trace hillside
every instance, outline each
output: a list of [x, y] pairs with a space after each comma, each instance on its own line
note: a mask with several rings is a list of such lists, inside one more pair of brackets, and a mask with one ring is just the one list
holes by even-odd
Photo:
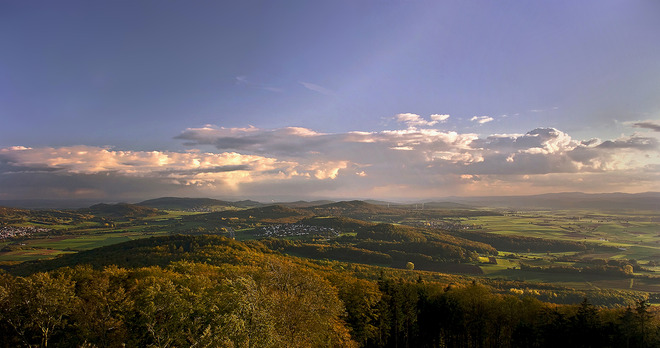
[[[82, 264], [90, 265], [96, 268], [101, 268], [112, 265], [131, 268], [136, 267], [165, 266], [172, 262], [183, 260], [204, 262], [210, 260], [214, 263], [250, 264], [260, 260], [255, 258], [256, 254], [251, 257], [246, 256], [250, 251], [254, 251], [248, 244], [237, 242], [227, 238], [216, 236], [190, 236], [176, 235], [165, 237], [140, 239], [116, 244], [71, 254], [66, 254], [53, 259], [22, 263], [11, 268], [11, 272], [18, 275], [27, 275], [36, 272], [48, 271], [63, 267], [71, 267]], [[259, 253], [268, 252], [265, 248], [259, 247]]]
[[405, 214], [404, 210], [387, 207], [368, 203], [363, 201], [354, 200], [352, 201], [345, 201], [326, 204], [306, 208], [304, 209], [318, 216], [337, 216], [348, 217], [368, 221], [382, 219], [380, 220], [395, 219]]
[[244, 221], [248, 221], [272, 223], [292, 223], [304, 218], [313, 215], [305, 210], [299, 210], [279, 205], [271, 205], [267, 206], [240, 210], [229, 210], [217, 212], [201, 214], [185, 217], [184, 220], [191, 222], [193, 221], [200, 222], [219, 221], [225, 219], [236, 219]]
[[118, 219], [130, 219], [154, 216], [161, 214], [158, 209], [125, 203], [111, 204], [100, 203], [84, 209], [79, 209], [78, 211], [85, 214], [91, 214], [100, 217], [106, 217]]
[[[521, 288], [532, 284], [490, 281], [409, 270], [398, 271], [375, 267], [324, 261], [314, 262], [273, 252], [259, 242], [244, 243], [217, 236], [170, 236], [132, 241], [40, 262], [25, 263], [14, 268], [12, 274], [0, 273], [0, 333], [3, 347], [32, 346], [171, 346], [346, 347], [432, 347], [443, 341], [447, 347], [527, 347], [531, 341], [540, 347], [574, 346], [589, 347], [649, 347], [660, 338], [658, 312], [633, 293], [606, 291], [581, 292], [544, 285]], [[610, 303], [621, 300], [633, 307], [609, 309], [597, 307], [591, 303]], [[557, 305], [539, 301], [530, 296], [570, 302], [583, 298], [579, 305]]]
[[5, 218], [3, 217], [16, 216], [24, 216], [28, 214], [29, 214], [29, 210], [17, 208], [4, 207], [0, 207], [0, 217]]

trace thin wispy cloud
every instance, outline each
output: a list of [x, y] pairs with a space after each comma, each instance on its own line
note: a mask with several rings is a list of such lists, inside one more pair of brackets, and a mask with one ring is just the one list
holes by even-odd
[[528, 110], [529, 112], [536, 113], [540, 113], [557, 110], [560, 108], [557, 106], [553, 106], [555, 107], [548, 108], [536, 109], [532, 109]]
[[266, 84], [252, 81], [245, 76], [236, 76], [235, 81], [237, 85], [252, 88], [264, 90], [272, 92], [283, 92], [283, 89], [267, 85]]
[[324, 95], [330, 96], [335, 95], [335, 92], [329, 89], [319, 85], [312, 83], [300, 81], [298, 82], [307, 89]]

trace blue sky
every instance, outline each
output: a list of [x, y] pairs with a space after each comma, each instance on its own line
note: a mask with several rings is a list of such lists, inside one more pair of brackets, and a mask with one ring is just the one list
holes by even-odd
[[660, 190], [658, 141], [660, 125], [660, 4], [656, 1], [493, 1], [356, 0], [346, 1], [2, 1], [0, 7], [0, 147], [0, 199], [37, 198], [77, 198], [132, 200], [168, 195], [250, 198], [353, 198], [423, 199], [456, 195], [516, 194], [569, 191], [602, 192]]

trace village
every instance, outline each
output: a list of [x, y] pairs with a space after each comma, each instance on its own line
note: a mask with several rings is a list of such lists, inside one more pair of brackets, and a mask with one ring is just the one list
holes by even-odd
[[29, 226], [25, 227], [9, 226], [0, 226], [0, 240], [27, 236], [38, 233], [42, 233], [51, 231], [50, 229], [38, 227]]
[[321, 235], [329, 237], [338, 237], [340, 233], [333, 228], [298, 224], [279, 224], [277, 225], [263, 226], [260, 230], [259, 236], [270, 237], [288, 237], [310, 235]]

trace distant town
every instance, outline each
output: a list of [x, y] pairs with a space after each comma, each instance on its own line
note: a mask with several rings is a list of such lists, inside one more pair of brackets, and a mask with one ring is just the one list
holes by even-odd
[[276, 225], [265, 226], [260, 229], [258, 235], [266, 237], [285, 237], [310, 235], [317, 235], [332, 236], [336, 237], [339, 236], [339, 232], [332, 228], [317, 226], [313, 226], [301, 224], [280, 224]]
[[51, 231], [50, 229], [38, 227], [29, 226], [25, 227], [9, 226], [2, 226], [0, 229], [0, 240], [5, 239], [28, 236], [34, 234], [38, 233], [42, 233]]

